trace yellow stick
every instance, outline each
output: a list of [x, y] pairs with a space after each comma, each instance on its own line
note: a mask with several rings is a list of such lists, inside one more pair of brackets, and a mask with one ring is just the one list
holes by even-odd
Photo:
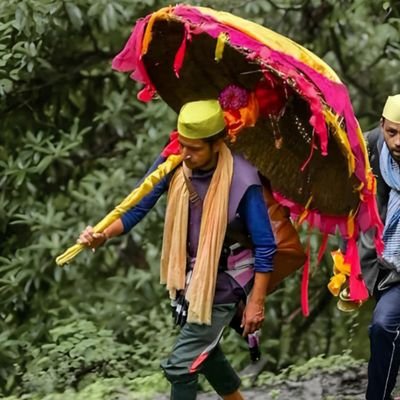
[[[94, 232], [101, 232], [119, 218], [131, 208], [141, 201], [141, 199], [152, 191], [154, 187], [157, 183], [177, 166], [181, 163], [182, 159], [181, 155], [170, 155], [165, 162], [159, 165], [156, 170], [146, 177], [140, 186], [136, 188], [118, 205], [98, 223], [94, 226]], [[56, 263], [61, 266], [69, 262], [87, 246], [80, 244], [76, 244], [69, 248], [62, 254], [56, 258]]]

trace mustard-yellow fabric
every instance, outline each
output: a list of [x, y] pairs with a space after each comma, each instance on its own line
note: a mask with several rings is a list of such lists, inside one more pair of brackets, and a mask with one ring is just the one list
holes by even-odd
[[[144, 179], [143, 183], [137, 188], [132, 191], [129, 195], [98, 223], [94, 226], [94, 232], [101, 232], [119, 218], [127, 211], [141, 200], [145, 196], [150, 193], [156, 184], [165, 176], [181, 163], [182, 159], [181, 155], [170, 155], [164, 163], [160, 164], [156, 170]], [[61, 266], [69, 262], [86, 247], [85, 245], [77, 244], [68, 249], [62, 254], [56, 258], [56, 263]]]
[[170, 5], [169, 7], [165, 7], [153, 13], [152, 14], [149, 21], [143, 38], [142, 49], [141, 51], [143, 55], [147, 53], [149, 45], [151, 41], [152, 37], [152, 28], [154, 24], [157, 19], [167, 19], [170, 17], [172, 8]]
[[197, 7], [202, 13], [210, 15], [219, 21], [242, 32], [266, 45], [272, 49], [294, 57], [294, 58], [303, 62], [333, 81], [340, 82], [339, 78], [332, 68], [316, 55], [307, 49], [286, 37], [283, 36], [269, 29], [248, 20], [238, 17], [226, 12], [216, 11], [210, 8], [204, 7]]
[[217, 42], [215, 50], [215, 61], [218, 62], [223, 58], [223, 54], [225, 46], [225, 45], [228, 41], [228, 38], [226, 34], [224, 33], [220, 33], [217, 39]]
[[[189, 302], [188, 317], [188, 322], [210, 325], [212, 308], [215, 290], [217, 271], [228, 220], [229, 193], [233, 172], [233, 157], [227, 146], [222, 144], [219, 154], [217, 165], [203, 203], [203, 207], [197, 255], [194, 266], [191, 280], [186, 293], [186, 298]], [[160, 277], [162, 283], [166, 283], [171, 298], [175, 298], [176, 291], [184, 289], [187, 260], [187, 235], [188, 225], [189, 195], [182, 168], [176, 171], [170, 185], [164, 229]]]

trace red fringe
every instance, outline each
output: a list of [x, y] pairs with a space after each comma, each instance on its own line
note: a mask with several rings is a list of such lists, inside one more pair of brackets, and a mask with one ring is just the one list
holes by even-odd
[[309, 306], [308, 291], [309, 281], [310, 259], [310, 235], [308, 239], [307, 252], [306, 250], [307, 258], [304, 267], [303, 271], [301, 289], [301, 304], [302, 312], [305, 317], [309, 316]]
[[174, 61], [173, 68], [175, 74], [178, 79], [179, 77], [180, 70], [183, 64], [184, 58], [186, 51], [186, 46], [187, 36], [186, 29], [184, 33], [183, 39], [179, 48], [176, 53]]
[[369, 296], [367, 288], [364, 281], [362, 277], [359, 257], [356, 240], [355, 240], [354, 236], [348, 240], [346, 253], [344, 257], [344, 261], [350, 264], [351, 268], [350, 273], [350, 280], [349, 284], [350, 288], [350, 296], [351, 300], [356, 301], [365, 301]]
[[178, 132], [175, 130], [170, 133], [170, 140], [166, 147], [163, 150], [161, 154], [162, 156], [167, 158], [170, 155], [176, 155], [180, 153], [180, 151], [178, 139]]
[[326, 232], [323, 236], [319, 251], [317, 261], [318, 265], [320, 263], [324, 254], [326, 250], [329, 237], [329, 236]]

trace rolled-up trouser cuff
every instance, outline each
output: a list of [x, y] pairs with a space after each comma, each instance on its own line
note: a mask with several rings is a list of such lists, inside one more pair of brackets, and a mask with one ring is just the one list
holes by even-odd
[[228, 395], [238, 390], [241, 384], [241, 380], [225, 357], [219, 345], [218, 345], [203, 364], [201, 372], [202, 372], [210, 384], [220, 396]]
[[171, 395], [170, 400], [195, 400], [197, 396], [198, 377], [197, 374], [189, 374], [184, 376], [176, 377], [170, 377], [165, 372], [166, 378], [171, 382]]

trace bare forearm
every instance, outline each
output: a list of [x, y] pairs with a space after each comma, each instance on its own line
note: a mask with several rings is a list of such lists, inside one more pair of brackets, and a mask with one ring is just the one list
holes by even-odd
[[259, 305], [263, 305], [265, 300], [266, 295], [270, 279], [271, 273], [269, 273], [255, 272], [254, 283], [252, 291], [249, 300], [254, 303]]
[[106, 236], [108, 239], [113, 237], [121, 235], [124, 231], [124, 227], [121, 219], [117, 219], [119, 220], [114, 221], [109, 227], [105, 228], [103, 232]]
[[242, 320], [243, 332], [243, 336], [247, 336], [250, 332], [251, 334], [261, 327], [264, 319], [264, 303], [270, 278], [270, 273], [255, 272], [255, 275], [253, 288], [246, 305]]

